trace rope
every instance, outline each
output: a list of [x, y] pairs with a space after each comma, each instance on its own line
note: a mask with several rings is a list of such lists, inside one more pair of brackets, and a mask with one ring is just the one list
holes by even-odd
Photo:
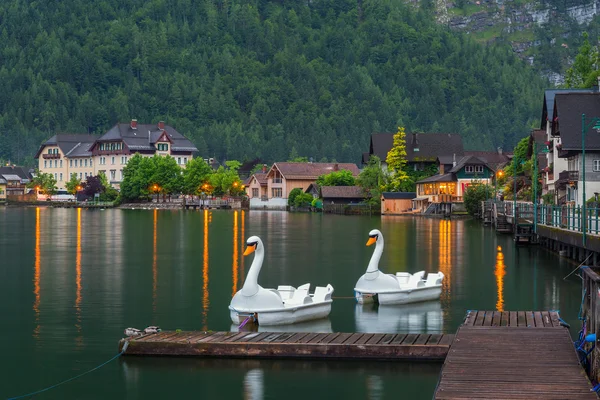
[[238, 329], [242, 329], [247, 323], [250, 320], [251, 316], [249, 316], [239, 325]]
[[593, 253], [590, 253], [582, 263], [578, 265], [579, 266], [572, 271], [566, 276], [562, 279], [564, 280], [574, 273], [576, 271], [581, 267], [582, 267], [584, 263], [588, 260]]
[[127, 341], [124, 345], [122, 351], [107, 361], [103, 363], [92, 369], [82, 373], [76, 376], [46, 388], [27, 394], [9, 398], [8, 400], [14, 400], [33, 396], [49, 390], [57, 387], [74, 380], [79, 378], [103, 367], [119, 357], [124, 354], [128, 346], [129, 342]]

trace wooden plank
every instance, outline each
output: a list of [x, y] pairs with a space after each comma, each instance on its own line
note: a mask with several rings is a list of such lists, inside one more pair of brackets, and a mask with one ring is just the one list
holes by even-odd
[[402, 343], [402, 345], [412, 345], [419, 335], [417, 334], [408, 334]]
[[315, 344], [320, 343], [321, 339], [322, 340], [330, 334], [326, 333], [316, 333], [318, 334], [314, 337], [308, 342], [307, 343], [311, 344]]
[[542, 316], [541, 312], [534, 312], [533, 315], [536, 328], [537, 327], [543, 327], [544, 325], [542, 320]]
[[341, 333], [329, 344], [342, 344], [347, 340], [354, 334], [350, 333]]
[[469, 326], [474, 326], [477, 313], [477, 311], [475, 310], [469, 310], [465, 319], [464, 325]]
[[440, 341], [443, 335], [441, 334], [432, 334], [427, 342], [427, 345], [437, 345]]
[[346, 344], [350, 345], [355, 343], [365, 334], [361, 333], [355, 333], [344, 342], [344, 344]]
[[340, 334], [341, 333], [331, 333], [326, 336], [326, 337], [322, 339], [320, 343], [323, 344], [328, 344], [330, 343], [337, 338]]
[[274, 340], [273, 339], [273, 343], [279, 343], [284, 342], [289, 339], [293, 336], [297, 334], [295, 333], [285, 333], [283, 334]]
[[226, 342], [234, 341], [238, 339], [240, 339], [249, 334], [251, 333], [249, 332], [239, 332], [236, 334], [224, 339], [223, 341]]
[[450, 345], [453, 343], [455, 336], [456, 335], [450, 334], [443, 334], [443, 335], [439, 342], [438, 341], [438, 345]]
[[270, 335], [272, 333], [266, 332], [262, 332], [264, 333], [258, 333], [260, 334], [256, 336], [247, 340], [244, 340], [244, 342], [249, 343], [256, 343], [261, 341], [266, 337]]
[[540, 314], [542, 314], [542, 319], [543, 321], [544, 327], [552, 327], [553, 325], [548, 311], [544, 311]]
[[370, 333], [366, 333], [353, 344], [358, 345], [363, 345], [375, 334]]
[[531, 311], [525, 311], [526, 325], [528, 327], [534, 327], [535, 325], [534, 321], [533, 312]]
[[383, 337], [383, 339], [378, 343], [381, 344], [387, 344], [391, 343], [391, 341], [398, 335], [394, 334], [388, 334]]
[[482, 326], [484, 321], [485, 313], [485, 311], [477, 311], [477, 314], [474, 326]]
[[405, 334], [399, 334], [389, 343], [393, 345], [397, 344], [401, 344], [403, 342], [407, 335]]
[[526, 325], [526, 321], [525, 312], [523, 311], [518, 311], [517, 314], [517, 319], [518, 327], [525, 327]]
[[552, 322], [553, 327], [560, 327], [560, 317], [557, 311], [550, 311], [550, 318]]
[[489, 311], [486, 311], [485, 314], [483, 325], [484, 326], [491, 326], [492, 324], [493, 312]]
[[262, 343], [268, 343], [272, 342], [279, 337], [282, 336], [282, 333], [274, 333], [270, 335], [261, 340]]
[[413, 345], [425, 345], [429, 339], [430, 335], [431, 334], [419, 334], [417, 338], [413, 343]]
[[518, 314], [516, 311], [513, 311], [509, 312], [509, 326], [513, 327], [517, 327], [518, 325]]
[[312, 340], [312, 339], [318, 335], [318, 333], [309, 333], [309, 334], [305, 336], [301, 339], [296, 342], [298, 343], [307, 343]]
[[492, 322], [492, 326], [500, 326], [502, 313], [498, 311], [494, 311], [493, 313]]
[[501, 318], [501, 322], [500, 325], [503, 326], [508, 326], [509, 324], [509, 312], [502, 312]]
[[213, 332], [212, 334], [208, 334], [195, 340], [195, 343], [198, 343], [210, 341], [216, 338], [217, 339], [225, 333], [223, 332]]
[[377, 344], [382, 340], [385, 335], [386, 334], [377, 333], [379, 334], [375, 334], [365, 343], [368, 345], [373, 345]]
[[288, 339], [283, 342], [285, 343], [298, 343], [299, 340], [308, 335], [308, 332], [301, 332], [295, 334]]

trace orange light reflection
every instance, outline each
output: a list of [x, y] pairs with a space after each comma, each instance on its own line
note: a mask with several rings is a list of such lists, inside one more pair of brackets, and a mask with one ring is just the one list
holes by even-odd
[[444, 300], [449, 300], [450, 298], [451, 277], [452, 263], [452, 232], [451, 230], [452, 226], [450, 220], [440, 220], [439, 229], [439, 269], [444, 275], [442, 286], [442, 293], [441, 298]]
[[238, 280], [238, 211], [234, 211], [233, 232], [233, 256], [232, 273], [233, 279], [232, 296], [237, 292]]
[[204, 213], [204, 229], [203, 258], [203, 301], [202, 299], [203, 307], [203, 330], [207, 330], [207, 320], [209, 304], [209, 300], [208, 283], [209, 279], [208, 268], [209, 257], [208, 244], [208, 236], [209, 232], [208, 229], [210, 214], [205, 208]]
[[503, 285], [504, 277], [506, 274], [504, 261], [504, 257], [501, 246], [498, 246], [497, 249], [495, 272], [497, 287], [497, 292], [498, 298], [496, 306], [497, 311], [503, 311], [504, 307], [503, 292]]
[[38, 338], [40, 331], [40, 327], [39, 320], [40, 312], [39, 308], [40, 304], [40, 281], [41, 265], [40, 242], [40, 209], [38, 206], [36, 209], [35, 241], [35, 251], [34, 274], [34, 292], [35, 298], [33, 306], [33, 310], [35, 315], [35, 320], [37, 324], [33, 334], [34, 338]]
[[81, 332], [81, 298], [82, 300], [81, 291], [81, 208], [77, 208], [77, 226], [76, 230], [77, 234], [76, 241], [76, 297], [75, 301], [76, 317], [77, 321], [76, 326], [78, 332]]
[[[241, 212], [241, 236], [242, 240], [240, 244], [241, 249], [244, 245], [245, 231], [245, 212], [243, 209]], [[244, 261], [245, 257], [241, 257], [241, 270], [240, 268], [241, 275], [241, 279], [244, 280], [245, 278]]]
[[153, 254], [152, 263], [153, 285], [153, 290], [152, 294], [153, 302], [153, 310], [154, 314], [156, 313], [157, 301], [157, 213], [157, 209], [154, 209], [153, 214]]

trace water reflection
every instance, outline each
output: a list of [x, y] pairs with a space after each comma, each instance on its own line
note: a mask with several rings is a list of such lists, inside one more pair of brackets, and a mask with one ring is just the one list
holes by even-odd
[[368, 375], [367, 378], [367, 392], [369, 400], [378, 400], [383, 398], [384, 389], [383, 385], [383, 381], [381, 377], [376, 375]]
[[203, 236], [204, 240], [203, 245], [203, 272], [202, 270], [203, 278], [203, 296], [202, 300], [203, 308], [203, 330], [208, 330], [208, 321], [207, 321], [209, 305], [209, 297], [208, 284], [209, 276], [208, 272], [209, 266], [209, 251], [208, 247], [209, 239], [209, 232], [208, 228], [210, 215], [209, 211], [206, 208], [204, 211], [204, 225]]
[[76, 275], [76, 296], [75, 300], [76, 320], [76, 325], [77, 331], [79, 335], [76, 339], [77, 343], [81, 344], [83, 337], [81, 334], [81, 302], [82, 298], [81, 289], [82, 288], [81, 283], [81, 208], [77, 208], [77, 213], [76, 238], [76, 257], [75, 261]]
[[441, 299], [444, 301], [450, 301], [452, 274], [452, 224], [451, 220], [443, 219], [439, 221], [439, 271], [445, 274], [442, 284], [442, 290]]
[[[241, 238], [242, 238], [241, 242], [241, 246], [242, 248], [245, 244], [244, 239], [245, 241], [245, 212], [243, 209], [241, 212]], [[245, 280], [244, 260], [246, 258], [242, 257], [241, 260], [241, 271], [240, 269], [241, 275], [241, 280]]]
[[496, 261], [495, 269], [494, 273], [496, 277], [497, 289], [497, 300], [496, 307], [497, 311], [504, 311], [504, 300], [503, 296], [504, 290], [504, 277], [506, 274], [504, 261], [504, 257], [501, 246], [497, 246]]
[[40, 331], [40, 324], [39, 322], [40, 312], [39, 308], [40, 304], [40, 285], [41, 263], [40, 240], [40, 208], [38, 207], [36, 208], [35, 227], [35, 251], [34, 274], [34, 292], [35, 298], [33, 308], [35, 319], [36, 326], [33, 333], [34, 338], [38, 339]]
[[[277, 326], [261, 326], [256, 324], [248, 323], [243, 327], [241, 331], [271, 332], [304, 332], [327, 333], [333, 333], [330, 319], [318, 319], [320, 320], [309, 321], [293, 324]], [[240, 331], [238, 324], [232, 324], [229, 331], [236, 332]]]
[[355, 315], [356, 331], [364, 333], [443, 333], [443, 312], [439, 301], [431, 302], [416, 303], [407, 305], [385, 305], [369, 304], [365, 305], [355, 304]]
[[232, 293], [232, 297], [236, 292], [237, 294], [238, 278], [238, 235], [238, 211], [234, 211], [233, 230], [233, 241], [232, 270], [233, 282]]
[[157, 301], [157, 220], [158, 210], [154, 208], [153, 215], [153, 249], [152, 262], [153, 290], [152, 295], [153, 303], [152, 301], [153, 307], [153, 314], [156, 315]]
[[264, 372], [260, 369], [251, 369], [245, 374], [244, 381], [244, 399], [251, 400], [262, 400], [264, 395]]

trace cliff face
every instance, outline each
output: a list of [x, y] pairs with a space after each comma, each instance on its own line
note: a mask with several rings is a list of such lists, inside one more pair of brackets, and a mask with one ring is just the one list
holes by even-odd
[[[458, 0], [454, 3], [446, 0], [437, 0], [435, 4], [438, 23], [449, 25], [450, 29], [465, 31], [481, 41], [487, 42], [503, 39], [509, 42], [516, 53], [540, 70], [547, 77], [556, 84], [562, 84], [564, 73], [564, 64], [570, 64], [570, 59], [563, 64], [563, 68], [546, 65], [535, 49], [543, 44], [561, 47], [565, 58], [569, 59], [574, 55], [573, 49], [569, 50], [569, 37], [577, 38], [600, 11], [600, 0], [586, 1], [582, 4], [553, 4], [537, 2], [518, 2], [498, 0], [470, 1]], [[542, 38], [536, 31], [536, 26], [550, 32], [550, 38]]]

